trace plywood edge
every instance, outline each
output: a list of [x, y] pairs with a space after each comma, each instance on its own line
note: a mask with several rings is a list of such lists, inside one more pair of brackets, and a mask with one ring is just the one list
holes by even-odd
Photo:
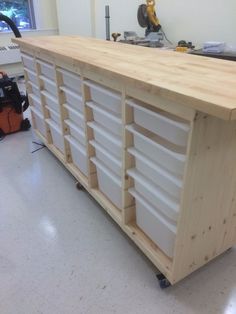
[[178, 281], [207, 263], [222, 253], [228, 248], [232, 246], [232, 239], [236, 224], [235, 220], [233, 220], [234, 210], [234, 202], [236, 193], [235, 164], [236, 142], [235, 132], [236, 128], [236, 122], [229, 123], [211, 116], [200, 113], [194, 122], [193, 132], [189, 159], [187, 167], [187, 171], [179, 221], [174, 258], [173, 271], [174, 282]]
[[97, 189], [88, 189], [88, 191], [94, 198], [103, 208], [113, 219], [120, 227], [122, 224], [122, 215], [121, 210], [120, 210], [114, 205], [104, 196], [102, 192]]
[[172, 260], [163, 253], [145, 234], [136, 224], [137, 223], [133, 222], [124, 226], [123, 228], [125, 232], [141, 250], [151, 261], [165, 277], [169, 280], [171, 284], [173, 284], [172, 273]]
[[[231, 121], [236, 120], [236, 109], [233, 109], [231, 112], [230, 119]], [[236, 101], [235, 100], [235, 102], [236, 102]]]

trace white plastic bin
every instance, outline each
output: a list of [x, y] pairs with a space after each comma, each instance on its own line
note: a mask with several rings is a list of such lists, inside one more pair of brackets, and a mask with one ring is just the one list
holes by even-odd
[[180, 204], [173, 199], [167, 194], [159, 187], [154, 184], [135, 169], [129, 169], [127, 172], [130, 177], [134, 179], [134, 184], [135, 188], [140, 194], [141, 195], [151, 203], [154, 208], [159, 211], [169, 219], [173, 222], [176, 222], [178, 218], [179, 212]]
[[64, 92], [65, 96], [66, 102], [69, 106], [71, 106], [77, 110], [79, 110], [82, 114], [84, 111], [84, 105], [82, 95], [79, 94], [75, 92], [64, 86], [61, 86], [60, 89]]
[[22, 61], [25, 68], [35, 71], [36, 70], [34, 57], [24, 53], [21, 53]]
[[31, 90], [30, 93], [34, 93], [33, 94], [40, 98], [41, 97], [41, 93], [39, 88], [38, 85], [35, 84], [29, 81], [28, 82], [29, 85]]
[[49, 93], [55, 97], [57, 97], [57, 87], [55, 82], [42, 75], [39, 76], [39, 77], [42, 81], [43, 82], [44, 90], [45, 90]]
[[66, 140], [70, 143], [70, 147], [72, 156], [73, 163], [83, 174], [87, 176], [88, 175], [87, 160], [86, 148], [83, 146], [71, 136], [70, 135], [66, 135], [68, 136], [65, 136]]
[[45, 103], [46, 105], [58, 113], [60, 113], [60, 110], [59, 103], [56, 97], [52, 96], [51, 94], [44, 90], [42, 91], [41, 92], [44, 97], [45, 101]]
[[68, 112], [68, 116], [71, 121], [84, 130], [85, 130], [85, 121], [84, 116], [81, 112], [77, 110], [72, 107], [71, 107], [67, 104], [63, 104], [64, 108], [66, 108]]
[[58, 125], [51, 119], [46, 119], [46, 121], [48, 124], [49, 125], [52, 137], [53, 144], [60, 152], [64, 154], [64, 141], [62, 132]]
[[155, 210], [153, 208], [135, 189], [129, 189], [129, 193], [136, 199], [136, 222], [139, 227], [166, 255], [172, 258], [174, 253], [175, 242], [177, 229], [175, 225], [171, 223]]
[[58, 126], [60, 129], [61, 127], [61, 122], [60, 115], [57, 113], [59, 112], [57, 112], [48, 106], [46, 106], [46, 109], [49, 111], [50, 117]]
[[42, 109], [41, 101], [39, 97], [33, 94], [28, 94], [29, 98], [31, 101], [31, 105], [36, 108], [36, 109], [40, 111], [41, 114], [43, 112]]
[[81, 79], [79, 75], [75, 73], [73, 73], [64, 69], [60, 68], [58, 68], [57, 71], [62, 74], [63, 85], [68, 88], [73, 90], [74, 91], [79, 94], [82, 94], [81, 87]]
[[141, 106], [142, 103], [137, 101], [131, 100], [126, 100], [127, 104], [133, 108], [134, 112], [134, 119], [135, 123], [156, 134], [175, 144], [183, 147], [187, 146], [189, 132], [190, 128], [189, 124], [182, 122], [176, 121], [170, 114], [168, 115], [164, 113], [160, 110], [155, 109], [154, 111], [148, 109]]
[[98, 187], [101, 192], [118, 208], [121, 209], [122, 205], [122, 193], [121, 186], [122, 188], [121, 180], [117, 175], [110, 170], [101, 162], [96, 158], [94, 156], [91, 160], [96, 166], [97, 170], [98, 182]]
[[70, 134], [78, 141], [83, 145], [86, 146], [86, 139], [84, 130], [70, 120], [68, 119], [67, 119], [64, 121], [67, 126], [68, 126], [70, 130]]
[[158, 138], [157, 136], [149, 137], [150, 134], [143, 132], [135, 125], [130, 125], [125, 128], [134, 135], [134, 144], [135, 148], [144, 154], [156, 163], [157, 163], [162, 167], [168, 171], [173, 173], [181, 178], [182, 178], [184, 170], [186, 159], [186, 155], [178, 153], [170, 149], [169, 147], [165, 146], [164, 147], [165, 143]]
[[91, 140], [90, 143], [95, 149], [97, 159], [104, 163], [109, 169], [110, 170], [114, 172], [117, 176], [121, 177], [122, 162], [107, 151], [107, 149], [100, 144], [94, 140]]
[[135, 157], [135, 165], [137, 170], [142, 174], [148, 178], [153, 182], [159, 186], [160, 186], [168, 193], [174, 197], [179, 200], [181, 195], [182, 185], [182, 180], [172, 174], [168, 172], [162, 167], [159, 164], [155, 163], [142, 153], [133, 147], [128, 149], [128, 151], [131, 155]]
[[92, 109], [93, 110], [93, 114], [94, 120], [107, 129], [113, 133], [121, 137], [122, 135], [122, 121], [118, 114], [113, 113], [109, 110], [106, 108], [102, 107], [102, 105], [97, 104], [92, 101], [86, 103], [86, 105]]
[[41, 60], [37, 59], [37, 63], [40, 65], [40, 69], [41, 75], [42, 75], [52, 80], [53, 81], [55, 81], [55, 73], [54, 66], [51, 64]]
[[33, 118], [35, 122], [35, 129], [41, 133], [45, 138], [46, 136], [46, 127], [43, 115], [42, 116], [42, 112], [41, 114], [40, 111], [33, 107], [29, 107], [31, 108], [31, 113]]
[[88, 126], [92, 128], [94, 132], [94, 136], [95, 140], [99, 143], [115, 156], [119, 159], [121, 159], [122, 155], [122, 143], [121, 138], [113, 134], [111, 134], [105, 129], [96, 122], [88, 122]]
[[87, 80], [83, 83], [86, 85], [91, 88], [90, 89], [91, 99], [92, 100], [97, 103], [102, 105], [108, 109], [109, 110], [118, 114], [121, 114], [121, 94], [108, 88], [109, 87], [102, 86], [94, 82]]
[[34, 84], [38, 85], [38, 81], [37, 76], [35, 71], [30, 70], [26, 68], [24, 68], [25, 71], [28, 77], [28, 80]]

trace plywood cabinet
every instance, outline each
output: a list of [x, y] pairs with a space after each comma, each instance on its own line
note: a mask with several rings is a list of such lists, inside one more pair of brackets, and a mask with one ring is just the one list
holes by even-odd
[[[35, 132], [45, 144], [100, 204], [167, 278], [173, 284], [185, 277], [234, 245], [236, 238], [236, 169], [235, 165], [236, 147], [236, 98], [233, 91], [227, 95], [228, 88], [219, 88], [215, 95], [211, 94], [212, 87], [210, 83], [204, 83], [205, 89], [200, 89], [199, 70], [194, 64], [208, 65], [208, 79], [217, 71], [224, 73], [226, 81], [234, 80], [232, 73], [235, 69], [218, 60], [210, 70], [213, 62], [186, 55], [188, 65], [195, 69], [196, 73], [191, 73], [191, 84], [184, 78], [179, 84], [176, 79], [173, 68], [166, 65], [166, 70], [163, 69], [166, 60], [182, 64], [184, 56], [173, 53], [161, 54], [160, 71], [150, 78], [147, 73], [148, 64], [142, 68], [137, 58], [144, 59], [142, 53], [147, 53], [147, 60], [155, 53], [151, 49], [136, 50], [141, 53], [131, 57], [134, 48], [120, 46], [127, 55], [125, 60], [116, 50], [116, 44], [77, 38], [64, 38], [72, 48], [65, 51], [59, 46], [59, 37], [53, 39], [50, 45], [47, 38], [30, 41], [26, 40], [17, 40], [21, 48]], [[119, 65], [115, 66], [112, 60], [112, 53]], [[166, 82], [171, 71], [168, 88]], [[133, 73], [128, 66], [129, 62], [133, 68]], [[141, 81], [142, 76], [150, 80]], [[125, 61], [128, 69], [123, 70]]]

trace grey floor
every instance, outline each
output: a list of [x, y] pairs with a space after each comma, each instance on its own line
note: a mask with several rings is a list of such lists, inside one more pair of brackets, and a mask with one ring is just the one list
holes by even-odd
[[74, 178], [67, 172], [48, 150], [44, 149], [32, 154], [37, 145], [32, 144], [32, 133], [28, 132], [7, 136], [0, 144], [0, 314], [7, 314], [78, 314], [132, 313], [136, 314], [169, 313], [201, 313], [206, 314], [214, 313], [236, 314], [236, 250], [233, 249], [175, 286], [165, 290], [161, 290], [155, 277], [157, 271], [149, 261], [129, 240], [108, 216], [86, 192], [76, 190]]

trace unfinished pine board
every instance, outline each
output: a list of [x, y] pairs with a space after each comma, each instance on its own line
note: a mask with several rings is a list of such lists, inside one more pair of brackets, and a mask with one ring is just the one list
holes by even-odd
[[[65, 141], [66, 157], [53, 145], [50, 136], [44, 138], [36, 129], [36, 133], [48, 148], [97, 201], [173, 285], [231, 247], [236, 244], [236, 169], [235, 165], [236, 147], [236, 64], [232, 62], [166, 51], [78, 37], [44, 37], [46, 38], [14, 39], [16, 43], [20, 45], [21, 51], [36, 59], [54, 64], [55, 78], [63, 136], [69, 133], [65, 121], [67, 114], [62, 105], [65, 100], [60, 90], [61, 80], [60, 69], [71, 71], [82, 79], [82, 95], [84, 107], [86, 147], [87, 152], [88, 177], [84, 176], [71, 162], [70, 151]], [[136, 167], [136, 157], [127, 151], [135, 145], [133, 130], [145, 134], [146, 142], [155, 141], [155, 134], [135, 124], [134, 109], [128, 103], [131, 97], [137, 105], [154, 112], [161, 111], [167, 116], [172, 115], [172, 126], [180, 120], [183, 125], [182, 130], [188, 126], [188, 133], [185, 147], [181, 147], [167, 141], [160, 140], [159, 146], [165, 149], [169, 147], [171, 156], [177, 159], [181, 169], [176, 168], [178, 175], [167, 171], [167, 176], [181, 183], [176, 232], [172, 257], [168, 256], [137, 224], [136, 201], [129, 193], [129, 189], [134, 187], [135, 181], [129, 174], [131, 169]], [[118, 209], [99, 189], [98, 184], [96, 167], [89, 159], [95, 155], [94, 147], [88, 143], [94, 139], [94, 132], [88, 124], [93, 121], [93, 109], [85, 105], [91, 98], [90, 88], [87, 80], [100, 85], [106, 91], [108, 99], [111, 90], [122, 95], [120, 106], [122, 117], [122, 208]], [[38, 79], [38, 88], [42, 90], [39, 67], [36, 72]], [[44, 97], [40, 97], [42, 108], [45, 108]], [[148, 159], [152, 157], [150, 152], [143, 151]], [[48, 119], [48, 112], [44, 109], [44, 119]], [[164, 158], [163, 170], [166, 171], [167, 163]], [[176, 152], [182, 152], [183, 158]], [[170, 139], [174, 139], [173, 133]]]

